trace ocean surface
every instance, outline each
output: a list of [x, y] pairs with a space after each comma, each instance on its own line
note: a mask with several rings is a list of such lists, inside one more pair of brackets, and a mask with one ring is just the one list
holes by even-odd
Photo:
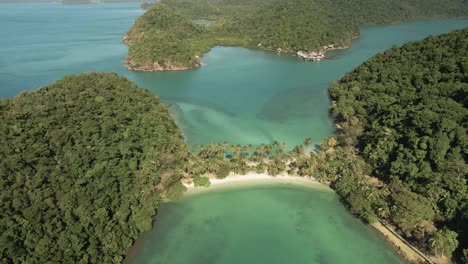
[[21, 91], [35, 89], [60, 79], [63, 75], [78, 74], [87, 71], [115, 71], [123, 74], [125, 70], [122, 60], [127, 52], [127, 46], [121, 43], [122, 37], [135, 21], [144, 11], [139, 9], [139, 4], [107, 4], [85, 5], [65, 5], [58, 3], [41, 3], [39, 4], [0, 4], [0, 33], [3, 37], [0, 43], [0, 97], [13, 97]]
[[405, 263], [376, 231], [361, 222], [350, 214], [342, 205], [333, 191], [321, 185], [303, 186], [277, 183], [268, 185], [257, 185], [208, 191], [188, 196], [177, 202], [167, 203], [160, 208], [154, 228], [142, 236], [124, 264], [206, 264], [211, 263], [234, 264], [290, 264], [339, 264], [348, 263], [371, 264], [401, 264]]
[[318, 63], [300, 61], [295, 57], [233, 47], [216, 47], [202, 58], [205, 67], [182, 72], [139, 73], [126, 71], [123, 62], [128, 47], [120, 42], [124, 34], [144, 11], [140, 9], [138, 3], [79, 5], [66, 5], [50, 3], [37, 4], [0, 4], [0, 33], [3, 37], [0, 43], [0, 97], [12, 97], [22, 91], [33, 89], [49, 84], [67, 74], [76, 74], [87, 71], [116, 72], [137, 82], [140, 86], [151, 90], [169, 104], [171, 112], [176, 119], [189, 145], [193, 147], [198, 145], [228, 140], [232, 143], [251, 144], [270, 143], [275, 140], [288, 143], [289, 147], [302, 143], [305, 138], [311, 137], [314, 144], [319, 144], [323, 138], [334, 133], [334, 127], [328, 111], [330, 101], [327, 91], [332, 82], [375, 54], [396, 45], [468, 26], [468, 20], [453, 20], [419, 21], [385, 26], [361, 27], [361, 37], [353, 41], [351, 49], [334, 52], [339, 58]]

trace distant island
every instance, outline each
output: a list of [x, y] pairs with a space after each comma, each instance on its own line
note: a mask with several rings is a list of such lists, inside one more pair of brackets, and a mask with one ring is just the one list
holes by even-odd
[[[294, 1], [282, 0], [259, 0], [249, 1], [235, 0], [228, 3], [220, 0], [211, 1], [203, 0], [192, 1], [180, 0], [163, 0], [153, 5], [144, 5], [144, 8], [151, 8], [139, 18], [123, 38], [123, 42], [129, 45], [129, 51], [125, 62], [129, 70], [148, 71], [183, 70], [200, 66], [200, 57], [214, 46], [239, 46], [294, 55], [305, 60], [318, 61], [326, 58], [326, 51], [345, 48], [350, 45], [352, 39], [359, 36], [358, 25], [384, 24], [423, 18], [460, 17], [468, 17], [468, 7], [462, 0], [426, 1], [415, 2], [408, 0], [401, 1], [397, 0], [383, 1], [368, 0], [352, 1], [298, 0]], [[198, 23], [194, 21], [208, 21], [211, 23]]]

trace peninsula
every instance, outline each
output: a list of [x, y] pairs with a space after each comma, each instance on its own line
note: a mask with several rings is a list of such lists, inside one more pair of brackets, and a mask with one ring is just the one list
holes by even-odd
[[[164, 104], [150, 92], [139, 88], [133, 83], [115, 74], [91, 73], [68, 77], [35, 91], [22, 93], [11, 99], [0, 99], [0, 189], [1, 208], [0, 231], [0, 259], [6, 263], [21, 262], [68, 262], [111, 263], [123, 261], [126, 251], [144, 231], [150, 229], [160, 201], [180, 198], [187, 187], [181, 182], [193, 181], [194, 185], [208, 185], [207, 174], [223, 180], [230, 174], [244, 175], [252, 173], [260, 178], [287, 175], [294, 177], [312, 178], [331, 187], [354, 215], [369, 223], [385, 223], [438, 264], [452, 260], [468, 262], [468, 238], [467, 130], [467, 95], [468, 28], [395, 47], [375, 56], [335, 82], [331, 88], [330, 95], [334, 101], [331, 111], [339, 133], [327, 138], [314, 150], [311, 138], [287, 151], [284, 144], [277, 142], [255, 146], [224, 143], [208, 145], [189, 151], [179, 130]], [[170, 28], [178, 16], [158, 17], [162, 24]]]
[[[201, 66], [199, 58], [214, 46], [238, 46], [294, 55], [305, 60], [318, 61], [327, 58], [325, 54], [329, 50], [349, 47], [351, 39], [359, 36], [358, 25], [391, 23], [413, 19], [451, 17], [467, 17], [468, 7], [461, 0], [427, 1], [415, 3], [409, 0], [394, 0], [386, 1], [362, 0], [357, 3], [344, 0], [332, 1], [316, 0], [312, 1], [306, 0], [261, 0], [247, 1], [237, 0], [226, 3], [219, 0], [213, 1], [199, 0], [195, 1], [177, 0], [163, 0], [153, 5], [144, 15], [139, 18], [123, 38], [123, 42], [129, 45], [129, 51], [125, 61], [128, 69], [138, 71], [162, 71], [185, 70]], [[210, 23], [197, 23], [193, 21], [210, 21]]]

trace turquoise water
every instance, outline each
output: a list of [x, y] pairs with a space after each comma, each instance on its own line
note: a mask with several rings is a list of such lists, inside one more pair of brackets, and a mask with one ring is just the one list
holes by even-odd
[[328, 113], [330, 102], [327, 91], [332, 82], [373, 55], [394, 45], [468, 26], [468, 20], [421, 21], [385, 26], [363, 27], [361, 38], [354, 40], [351, 49], [336, 52], [338, 59], [314, 63], [300, 61], [293, 57], [233, 47], [216, 47], [203, 57], [204, 67], [182, 72], [139, 73], [127, 71], [122, 62], [128, 48], [121, 42], [121, 38], [137, 17], [143, 13], [137, 4], [62, 5], [50, 4], [4, 4], [0, 6], [0, 34], [4, 37], [0, 43], [0, 97], [11, 97], [24, 90], [37, 88], [58, 79], [65, 74], [76, 74], [85, 71], [115, 71], [135, 81], [141, 86], [152, 90], [166, 102], [171, 104], [171, 111], [176, 118], [190, 146], [228, 140], [233, 143], [253, 144], [268, 143], [274, 140], [287, 142], [291, 146], [301, 143], [307, 137], [311, 137], [316, 144], [335, 131]]
[[[128, 48], [120, 41], [125, 32], [142, 13], [137, 4], [66, 5], [49, 3], [45, 4], [0, 4], [0, 33], [3, 37], [0, 43], [0, 97], [12, 97], [24, 90], [34, 89], [52, 82], [67, 74], [76, 74], [86, 71], [114, 71], [135, 81], [141, 86], [152, 90], [168, 103], [190, 146], [200, 144], [228, 140], [233, 143], [268, 143], [274, 140], [285, 141], [291, 146], [300, 143], [307, 137], [312, 137], [315, 143], [334, 132], [333, 124], [328, 115], [329, 100], [327, 90], [332, 82], [373, 55], [394, 45], [468, 26], [468, 20], [419, 21], [394, 25], [362, 28], [362, 36], [354, 41], [350, 49], [335, 52], [339, 59], [313, 63], [300, 61], [293, 57], [233, 47], [216, 47], [203, 57], [204, 67], [182, 72], [137, 73], [127, 71], [122, 62]], [[374, 232], [347, 213], [332, 192], [318, 190], [312, 191], [295, 187], [279, 188], [271, 186], [232, 190], [224, 193], [212, 192], [189, 197], [179, 202], [167, 204], [162, 208], [154, 229], [139, 242], [137, 258], [134, 262], [145, 263], [296, 263], [401, 263], [401, 259]]]
[[317, 264], [357, 263], [362, 264], [398, 264], [404, 262], [383, 239], [372, 229], [349, 214], [332, 191], [321, 186], [307, 187], [281, 184], [264, 186], [238, 187], [216, 191], [210, 191], [186, 197], [180, 201], [166, 204], [160, 209], [153, 230], [143, 235], [132, 252], [128, 257], [126, 263], [153, 264], [205, 264], [212, 263], [235, 264], [243, 263], [296, 264], [308, 263]]
[[0, 4], [0, 33], [2, 37], [0, 44], [0, 97], [11, 97], [23, 90], [34, 89], [52, 82], [67, 74], [76, 74], [86, 71], [116, 71], [121, 73], [125, 70], [122, 61], [127, 51], [127, 47], [121, 43], [122, 36], [143, 11], [139, 9], [138, 4], [67, 5], [56, 3], [44, 3], [40, 4]]

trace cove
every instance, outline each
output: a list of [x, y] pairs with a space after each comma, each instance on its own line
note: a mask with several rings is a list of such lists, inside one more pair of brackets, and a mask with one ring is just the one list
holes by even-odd
[[[468, 20], [419, 21], [385, 26], [361, 27], [361, 38], [354, 40], [351, 49], [334, 52], [339, 59], [314, 63], [300, 61], [293, 57], [233, 47], [217, 47], [203, 57], [204, 68], [181, 72], [140, 73], [127, 71], [122, 62], [128, 48], [120, 41], [137, 17], [143, 13], [138, 4], [66, 5], [49, 3], [45, 4], [2, 4], [0, 10], [1, 33], [4, 37], [0, 43], [0, 97], [12, 97], [24, 90], [37, 88], [50, 83], [64, 75], [92, 71], [113, 71], [125, 76], [156, 93], [168, 103], [190, 146], [228, 140], [232, 143], [253, 144], [268, 143], [274, 140], [285, 141], [291, 146], [302, 142], [305, 137], [312, 137], [315, 144], [334, 132], [333, 124], [328, 115], [329, 100], [327, 90], [332, 82], [373, 55], [394, 45], [468, 26]], [[187, 197], [178, 202], [165, 204], [159, 213], [154, 229], [140, 240], [136, 255], [128, 261], [136, 263], [155, 263], [163, 261], [171, 263], [256, 263], [260, 262], [285, 263], [402, 263], [400, 259], [375, 232], [346, 212], [332, 192], [319, 190], [307, 190], [291, 186], [256, 186], [220, 192], [214, 191]]]
[[179, 201], [162, 204], [152, 230], [144, 234], [128, 257], [125, 263], [157, 264], [162, 263], [181, 264], [189, 263], [193, 264], [216, 263], [230, 264], [245, 263], [315, 263], [319, 264], [348, 263], [389, 263], [396, 264], [404, 262], [384, 240], [372, 229], [348, 213], [339, 201], [337, 196], [328, 188], [318, 184], [303, 186], [295, 184], [279, 183], [268, 184], [240, 186], [209, 190], [187, 196]]
[[328, 111], [331, 104], [328, 94], [328, 89], [333, 82], [372, 56], [393, 46], [426, 37], [432, 34], [439, 34], [460, 27], [468, 26], [468, 20], [444, 20], [440, 21], [420, 21], [384, 26], [361, 27], [361, 38], [354, 40], [350, 49], [332, 52], [339, 59], [327, 60], [317, 63], [300, 61], [295, 57], [235, 47], [216, 47], [202, 58], [205, 67], [183, 72], [130, 73], [129, 77], [141, 83], [143, 87], [148, 87], [172, 105], [171, 111], [178, 121], [189, 144], [193, 146], [227, 140], [232, 143], [253, 144], [270, 143], [275, 140], [288, 143], [289, 148], [302, 143], [305, 138], [311, 137], [314, 144], [319, 144], [326, 137], [334, 133], [334, 126]]
[[144, 11], [140, 9], [138, 3], [83, 5], [66, 5], [50, 3], [37, 4], [2, 4], [0, 10], [1, 35], [6, 37], [0, 43], [0, 97], [12, 97], [25, 89], [34, 89], [52, 82], [67, 74], [76, 74], [86, 71], [113, 71], [125, 76], [154, 92], [170, 105], [170, 109], [182, 130], [187, 142], [192, 148], [199, 145], [227, 140], [232, 143], [251, 144], [270, 143], [275, 140], [288, 143], [289, 147], [302, 143], [305, 138], [311, 137], [316, 145], [324, 138], [334, 133], [334, 127], [327, 110], [331, 103], [328, 96], [328, 89], [332, 82], [375, 54], [396, 45], [468, 26], [468, 20], [441, 20], [419, 21], [383, 26], [361, 27], [361, 37], [353, 41], [351, 48], [333, 52], [339, 59], [323, 61], [319, 63], [304, 62], [290, 56], [232, 47], [216, 47], [202, 58], [203, 67], [187, 71], [146, 73], [127, 71], [122, 63], [127, 51], [127, 46], [121, 43], [122, 37], [135, 21]]

